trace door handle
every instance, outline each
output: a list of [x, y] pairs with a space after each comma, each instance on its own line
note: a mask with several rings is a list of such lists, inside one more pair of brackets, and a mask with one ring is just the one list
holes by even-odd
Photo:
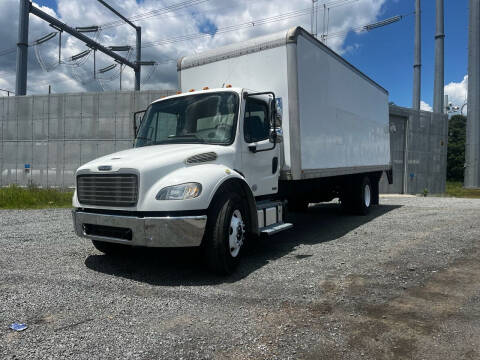
[[277, 172], [278, 166], [278, 157], [274, 157], [272, 160], [272, 174], [275, 174]]

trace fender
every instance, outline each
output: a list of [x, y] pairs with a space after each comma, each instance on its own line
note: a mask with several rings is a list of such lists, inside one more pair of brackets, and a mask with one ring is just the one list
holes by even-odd
[[248, 206], [248, 210], [250, 217], [250, 226], [249, 233], [258, 236], [259, 234], [258, 221], [256, 203], [254, 196], [251, 190], [244, 177], [234, 170], [230, 171], [235, 172], [236, 176], [230, 176], [222, 179], [213, 193], [212, 199], [210, 201], [210, 205], [213, 200], [213, 198], [223, 187], [229, 183], [233, 183], [238, 186], [239, 186], [243, 194], [247, 201]]
[[[207, 164], [194, 165], [181, 168], [169, 173], [157, 181], [148, 189], [144, 191], [144, 194], [137, 205], [137, 211], [168, 211], [182, 211], [203, 210], [207, 211], [215, 194], [221, 185], [226, 181], [230, 179], [246, 183], [244, 178], [234, 170], [224, 165], [220, 164], [209, 163]], [[184, 200], [156, 200], [155, 198], [159, 191], [166, 187], [187, 183], [189, 182], [196, 182], [201, 184], [202, 188], [201, 195], [194, 199]]]

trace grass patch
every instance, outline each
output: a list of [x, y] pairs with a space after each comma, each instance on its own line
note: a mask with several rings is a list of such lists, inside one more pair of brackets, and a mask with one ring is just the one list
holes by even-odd
[[54, 208], [67, 208], [71, 206], [73, 191], [58, 190], [56, 189], [44, 189], [33, 187], [24, 188], [13, 185], [5, 188], [0, 188], [0, 209], [31, 209]]
[[462, 182], [447, 182], [446, 187], [446, 195], [448, 196], [466, 198], [479, 198], [480, 200], [480, 189], [465, 189]]

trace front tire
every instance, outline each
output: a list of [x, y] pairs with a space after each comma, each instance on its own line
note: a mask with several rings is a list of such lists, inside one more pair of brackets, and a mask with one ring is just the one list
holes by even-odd
[[209, 212], [208, 217], [207, 229], [204, 240], [204, 249], [207, 266], [214, 272], [220, 275], [227, 275], [233, 273], [240, 261], [246, 238], [248, 222], [246, 207], [245, 203], [237, 192], [227, 190], [220, 195], [214, 202]]

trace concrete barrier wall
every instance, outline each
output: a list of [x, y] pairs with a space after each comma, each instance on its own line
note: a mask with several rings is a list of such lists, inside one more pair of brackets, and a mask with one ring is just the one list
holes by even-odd
[[31, 184], [44, 187], [74, 187], [74, 171], [82, 164], [103, 155], [131, 147], [133, 135], [133, 112], [144, 109], [154, 100], [163, 96], [173, 94], [175, 90], [135, 92], [131, 91], [69, 94], [55, 94], [42, 96], [0, 97], [0, 186], [15, 184], [23, 186]]
[[439, 114], [423, 111], [419, 113], [411, 109], [391, 106], [390, 111], [391, 152], [394, 183], [389, 185], [384, 175], [379, 188], [382, 193], [393, 193], [422, 194], [425, 190], [432, 194], [440, 194], [445, 192], [447, 159], [448, 125], [448, 117], [443, 114]]
[[[74, 187], [73, 173], [80, 165], [100, 156], [132, 147], [133, 131], [133, 112], [144, 109], [154, 100], [167, 95], [173, 94], [176, 90], [134, 92], [130, 91], [94, 93], [64, 94], [17, 97], [0, 97], [0, 186], [15, 184], [22, 186], [35, 185], [45, 187]], [[390, 106], [390, 119], [391, 149], [394, 179], [394, 185], [388, 185], [386, 179], [381, 179], [381, 193], [422, 193], [425, 188], [431, 193], [442, 193], [445, 189], [447, 142], [447, 119], [445, 115], [421, 112], [420, 117], [413, 110], [394, 106]], [[404, 155], [408, 153], [408, 164], [405, 168]]]

